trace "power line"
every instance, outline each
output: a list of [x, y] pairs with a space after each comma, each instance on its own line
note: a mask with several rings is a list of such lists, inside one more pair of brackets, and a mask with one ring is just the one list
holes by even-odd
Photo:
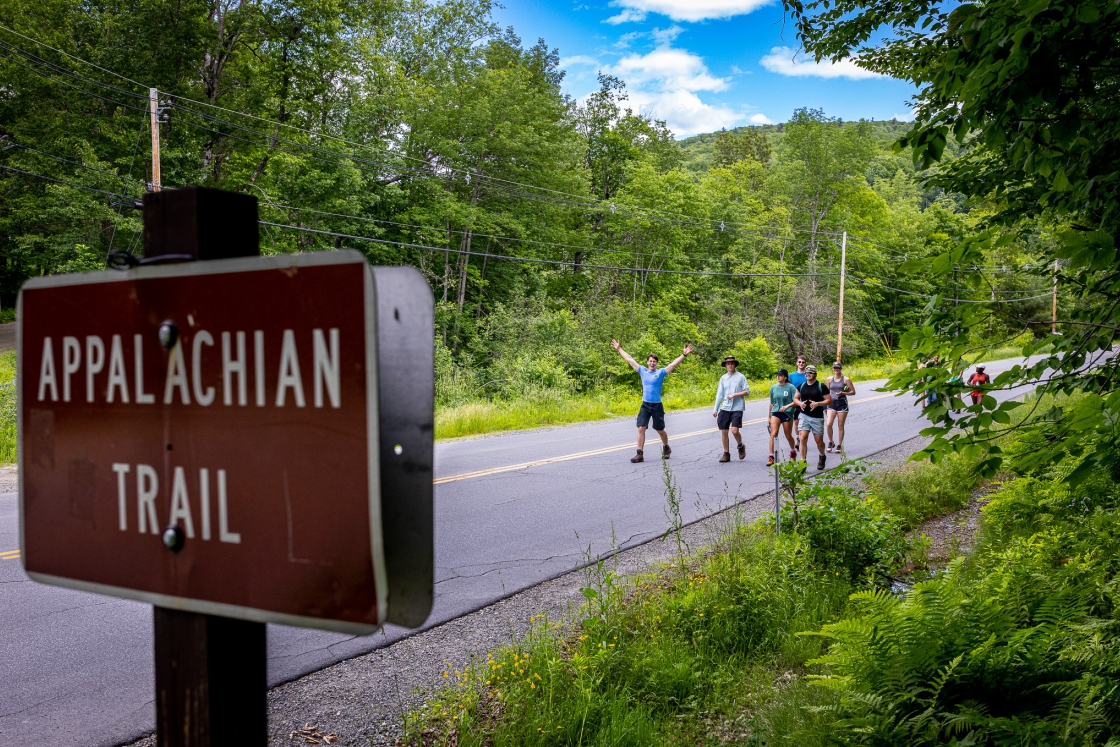
[[126, 206], [136, 208], [141, 208], [140, 200], [121, 194], [105, 190], [94, 188], [68, 181], [0, 164], [0, 169], [22, 174], [43, 180], [114, 197], [124, 202]]
[[[66, 163], [109, 176], [113, 177], [124, 182], [129, 182], [144, 185], [143, 181], [137, 180], [127, 177], [102, 169], [97, 168], [74, 160], [52, 154], [12, 141], [7, 141], [11, 143], [10, 147], [17, 148], [35, 153], [42, 156]], [[0, 144], [6, 140], [2, 137], [0, 137]]]
[[263, 221], [258, 221], [261, 225], [309, 233], [359, 241], [384, 244], [464, 255], [484, 257], [502, 260], [562, 266], [578, 266], [583, 269], [596, 269], [625, 272], [635, 272], [647, 274], [664, 274], [698, 276], [731, 277], [825, 277], [838, 275], [835, 273], [724, 273], [704, 271], [653, 269], [580, 263], [564, 260], [554, 260], [504, 255], [445, 247], [436, 247], [422, 244], [363, 236]]
[[941, 296], [900, 289], [878, 283], [870, 283], [860, 276], [853, 274], [848, 275], [865, 287], [889, 290], [905, 294], [929, 298], [939, 297], [944, 301], [959, 303], [998, 304], [1006, 304], [1046, 298], [1050, 297], [1050, 292], [1034, 296], [1008, 299], [981, 300], [969, 299], [949, 298]]

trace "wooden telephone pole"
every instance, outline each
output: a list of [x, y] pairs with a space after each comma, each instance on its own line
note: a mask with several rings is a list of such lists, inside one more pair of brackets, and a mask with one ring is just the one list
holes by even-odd
[[840, 275], [839, 308], [836, 361], [841, 362], [842, 346], [842, 339], [844, 308], [845, 290], [846, 262], [846, 243], [847, 235], [845, 230], [842, 236], [842, 249]]
[[161, 189], [160, 158], [159, 123], [159, 110], [158, 89], [150, 88], [149, 94], [152, 165], [152, 191], [158, 193]]
[[1058, 260], [1054, 260], [1053, 284], [1052, 299], [1052, 325], [1051, 330], [1052, 334], [1056, 334], [1057, 304], [1057, 294], [1058, 278], [1057, 274], [1058, 270]]

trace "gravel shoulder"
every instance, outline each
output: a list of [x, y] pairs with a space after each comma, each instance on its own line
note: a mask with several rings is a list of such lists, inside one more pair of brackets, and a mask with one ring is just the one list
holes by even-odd
[[[403, 714], [419, 707], [446, 682], [443, 675], [468, 666], [472, 659], [525, 636], [539, 614], [553, 620], [571, 619], [584, 599], [579, 590], [589, 582], [585, 569], [572, 572], [516, 594], [480, 610], [356, 658], [344, 661], [272, 689], [268, 696], [270, 747], [311, 744], [392, 746], [400, 734]], [[738, 504], [683, 528], [682, 539], [693, 550], [712, 544], [739, 523], [757, 518], [772, 508], [772, 493], [739, 499]], [[677, 548], [674, 542], [654, 540], [616, 554], [607, 561], [615, 574], [626, 577], [652, 572], [674, 557]], [[876, 470], [899, 466], [929, 441], [916, 437], [869, 457]], [[130, 747], [155, 747], [154, 735], [132, 743]]]

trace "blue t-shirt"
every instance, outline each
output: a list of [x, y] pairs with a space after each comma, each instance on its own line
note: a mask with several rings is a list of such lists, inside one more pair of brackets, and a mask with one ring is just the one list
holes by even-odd
[[639, 371], [643, 386], [643, 402], [660, 403], [662, 399], [662, 385], [667, 372], [666, 368], [661, 368], [651, 372], [647, 367], [641, 367]]
[[800, 388], [806, 381], [806, 374], [795, 371], [789, 374], [788, 379], [789, 383], [793, 385], [796, 388]]

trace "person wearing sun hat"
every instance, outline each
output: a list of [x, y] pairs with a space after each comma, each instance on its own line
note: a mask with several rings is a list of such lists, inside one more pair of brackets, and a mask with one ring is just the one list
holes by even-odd
[[725, 463], [730, 461], [729, 438], [729, 429], [737, 444], [738, 459], [744, 459], [746, 454], [740, 431], [745, 404], [744, 398], [750, 393], [749, 385], [744, 375], [736, 370], [739, 363], [733, 355], [725, 357], [721, 365], [728, 371], [719, 379], [712, 416], [717, 418], [717, 426], [721, 433], [723, 452], [718, 462]]

